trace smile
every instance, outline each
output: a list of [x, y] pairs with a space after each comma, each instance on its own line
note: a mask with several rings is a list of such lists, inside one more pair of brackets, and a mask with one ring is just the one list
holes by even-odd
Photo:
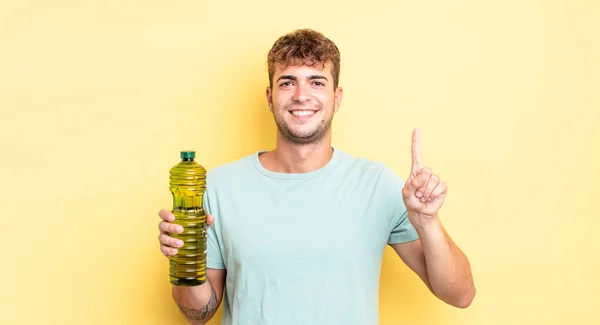
[[313, 110], [295, 110], [290, 112], [295, 116], [302, 117], [306, 117], [314, 115], [317, 112]]

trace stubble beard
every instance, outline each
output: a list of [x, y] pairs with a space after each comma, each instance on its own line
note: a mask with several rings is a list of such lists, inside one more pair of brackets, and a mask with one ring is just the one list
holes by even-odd
[[[304, 133], [294, 132], [288, 125], [283, 117], [279, 117], [275, 114], [274, 114], [277, 127], [279, 132], [285, 141], [295, 145], [304, 145], [320, 143], [330, 130], [332, 122], [333, 116], [328, 120], [325, 119], [321, 120], [317, 127], [309, 133]], [[284, 105], [284, 115], [289, 112], [290, 105]], [[323, 111], [322, 105], [317, 105], [318, 111]]]

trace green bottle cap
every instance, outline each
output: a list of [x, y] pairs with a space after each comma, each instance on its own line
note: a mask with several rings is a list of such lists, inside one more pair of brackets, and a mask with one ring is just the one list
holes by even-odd
[[195, 151], [181, 151], [180, 157], [183, 159], [194, 159], [195, 157]]

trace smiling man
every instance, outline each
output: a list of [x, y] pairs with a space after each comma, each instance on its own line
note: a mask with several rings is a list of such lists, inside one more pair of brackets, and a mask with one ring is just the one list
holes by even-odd
[[[398, 255], [423, 281], [433, 294], [446, 303], [461, 308], [468, 307], [476, 294], [468, 260], [446, 233], [438, 214], [447, 193], [447, 186], [439, 177], [421, 164], [419, 132], [416, 128], [412, 136], [412, 165], [405, 182], [382, 163], [355, 157], [331, 145], [331, 122], [341, 103], [344, 91], [339, 86], [340, 54], [336, 45], [320, 33], [310, 30], [297, 30], [277, 40], [268, 54], [269, 86], [266, 90], [267, 101], [277, 126], [277, 141], [274, 150], [260, 151], [214, 169], [208, 173], [204, 206], [209, 216], [207, 259], [207, 283], [193, 287], [173, 287], [173, 298], [191, 324], [206, 324], [223, 300], [223, 325], [262, 324], [266, 325], [321, 324], [365, 325], [378, 324], [378, 294], [380, 269], [385, 245], [391, 245]], [[167, 256], [174, 255], [182, 243], [167, 235], [181, 231], [170, 212], [164, 208], [159, 214], [163, 221], [159, 222], [161, 251]]]
[[[334, 113], [338, 110], [343, 94], [342, 88], [337, 87], [337, 82], [332, 75], [332, 63], [326, 62], [324, 70], [314, 66], [294, 65], [283, 65], [286, 63], [275, 63], [275, 70], [272, 74], [277, 74], [274, 89], [272, 84], [267, 90], [267, 97], [270, 109], [274, 116], [279, 132], [284, 141], [298, 145], [315, 143], [324, 139], [330, 132], [330, 128]], [[339, 61], [335, 67], [339, 70]]]

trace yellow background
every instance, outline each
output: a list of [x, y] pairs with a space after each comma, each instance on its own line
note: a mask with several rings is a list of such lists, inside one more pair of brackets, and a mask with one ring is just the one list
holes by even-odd
[[594, 1], [358, 1], [291, 2], [255, 1], [59, 1], [4, 1], [0, 6], [1, 209], [2, 213], [1, 324], [185, 324], [170, 296], [167, 261], [159, 252], [157, 210], [171, 207], [167, 170], [178, 161], [179, 149], [196, 149], [198, 160], [208, 169], [274, 144], [275, 128], [265, 102], [266, 53], [277, 37], [296, 28], [309, 27], [323, 32], [337, 43], [342, 53], [341, 85], [346, 89], [342, 106], [334, 121], [334, 145], [354, 154], [385, 162], [404, 178], [410, 170], [410, 135], [413, 127], [421, 127], [423, 160], [449, 184], [449, 195], [440, 215], [450, 234], [470, 258], [478, 291], [474, 304], [463, 311], [438, 302], [388, 247], [384, 258], [381, 281], [380, 324], [476, 324], [480, 325], [593, 324], [600, 322], [600, 249], [598, 203], [600, 171], [600, 6]]

